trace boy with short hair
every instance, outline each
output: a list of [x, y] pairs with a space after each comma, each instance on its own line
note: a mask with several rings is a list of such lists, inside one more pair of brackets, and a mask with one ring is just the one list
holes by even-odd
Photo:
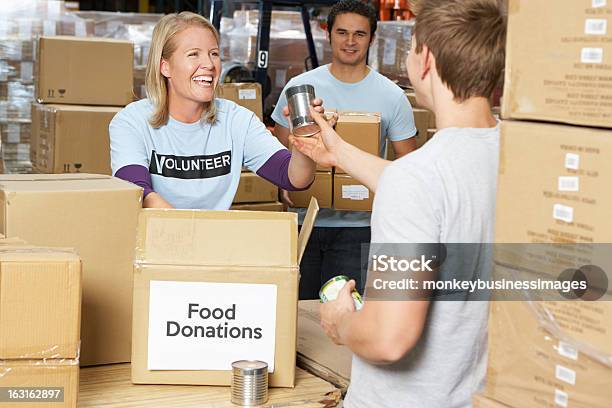
[[[420, 149], [391, 163], [367, 154], [344, 142], [318, 114], [316, 118], [322, 129], [320, 136], [311, 140], [292, 138], [297, 147], [322, 165], [337, 165], [376, 192], [372, 218], [372, 243], [493, 243], [493, 233], [499, 147], [499, 126], [491, 111], [489, 97], [501, 77], [505, 56], [506, 19], [496, 0], [425, 0], [417, 17], [411, 52], [407, 61], [407, 69], [419, 103], [435, 113], [438, 131], [432, 139]], [[338, 299], [321, 305], [321, 323], [326, 332], [336, 343], [347, 345], [354, 353], [351, 382], [345, 402], [346, 408], [369, 407], [451, 408], [471, 406], [471, 395], [481, 387], [486, 369], [487, 325], [488, 302], [415, 300], [407, 301], [373, 301], [367, 299], [362, 310], [356, 313], [350, 293], [355, 283], [349, 283], [343, 288]]]

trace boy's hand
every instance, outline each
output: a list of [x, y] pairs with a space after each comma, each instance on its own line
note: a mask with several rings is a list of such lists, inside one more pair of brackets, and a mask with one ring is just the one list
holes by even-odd
[[339, 327], [347, 314], [355, 312], [355, 307], [352, 292], [355, 287], [355, 280], [350, 280], [340, 291], [336, 300], [330, 301], [321, 305], [320, 309], [321, 319], [320, 323], [326, 334], [335, 344], [342, 345], [343, 343], [339, 330]]
[[342, 141], [340, 137], [334, 130], [332, 126], [337, 122], [337, 114], [334, 113], [333, 117], [328, 122], [315, 108], [311, 108], [311, 115], [322, 131], [310, 137], [296, 137], [290, 134], [289, 140], [299, 151], [309, 157], [320, 165], [329, 167], [336, 166], [338, 161], [336, 152]]

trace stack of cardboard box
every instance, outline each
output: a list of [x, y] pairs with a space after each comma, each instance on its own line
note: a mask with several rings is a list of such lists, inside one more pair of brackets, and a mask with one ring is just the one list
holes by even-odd
[[64, 35], [85, 36], [93, 34], [93, 25], [91, 21], [79, 18], [67, 12], [63, 1], [53, 0], [32, 0], [28, 1], [4, 2], [0, 14], [0, 131], [3, 148], [2, 156], [6, 165], [6, 173], [29, 173], [32, 169], [30, 158], [31, 116], [31, 104], [34, 100], [34, 82], [35, 78], [34, 65], [36, 58], [36, 39], [41, 35]]
[[31, 155], [34, 169], [43, 173], [84, 173], [111, 174], [108, 126], [114, 115], [124, 106], [133, 100], [133, 45], [130, 41], [94, 38], [58, 37], [40, 37], [38, 44], [36, 68], [36, 98], [38, 102], [32, 106], [32, 132]]
[[0, 385], [1, 389], [0, 400], [6, 403], [34, 401], [48, 403], [52, 406], [76, 407], [78, 393], [79, 371], [81, 292], [81, 260], [74, 250], [31, 246], [18, 239], [0, 239]]
[[[83, 291], [80, 364], [85, 365], [95, 365], [130, 361], [131, 345], [132, 270], [138, 216], [142, 203], [142, 189], [128, 182], [105, 175], [77, 174], [38, 174], [34, 175], [0, 175], [0, 232], [7, 237], [19, 237], [34, 245], [68, 248], [74, 248], [83, 261]], [[22, 318], [18, 324], [35, 324], [41, 318], [37, 316], [35, 320]], [[21, 303], [30, 307], [39, 307], [35, 298]], [[61, 303], [67, 299], [54, 293], [53, 301]], [[2, 282], [0, 291], [10, 290]], [[10, 293], [24, 295], [24, 291], [16, 290]], [[10, 309], [0, 308], [0, 313]], [[35, 288], [43, 283], [37, 282]], [[4, 327], [0, 333], [5, 333]]]
[[[269, 211], [282, 211], [283, 207], [282, 203], [278, 202], [278, 189], [276, 186], [247, 169], [243, 169], [241, 174], [240, 181], [231, 209], [236, 210]], [[263, 121], [262, 103], [262, 91], [260, 83], [225, 83], [219, 85], [217, 89], [217, 96], [234, 102], [252, 111], [259, 119]]]
[[[317, 165], [317, 173], [314, 182], [310, 188], [304, 191], [289, 193], [291, 200], [297, 208], [307, 207], [311, 197], [315, 197], [318, 201], [321, 208], [334, 208], [338, 210], [355, 211], [371, 211], [374, 195], [368, 188], [350, 176], [341, 168], [328, 168]], [[381, 156], [381, 146], [380, 142], [381, 122], [380, 114], [376, 113], [350, 112], [340, 112], [336, 126], [337, 133], [345, 140], [366, 152], [377, 156]]]
[[[612, 114], [610, 108], [612, 97], [612, 48], [606, 22], [612, 11], [612, 6], [604, 1], [566, 2], [554, 7], [541, 1], [510, 0], [505, 90], [502, 107], [503, 121], [501, 131], [495, 241], [498, 245], [512, 243], [574, 244], [549, 246], [548, 255], [571, 262], [589, 259], [590, 251], [598, 251], [598, 244], [612, 241], [612, 222], [609, 216], [612, 200], [608, 187], [612, 182], [612, 166], [609, 159], [612, 152]], [[612, 306], [609, 285], [605, 286], [598, 301], [573, 300], [559, 301], [498, 301], [491, 306], [486, 397], [512, 407], [577, 407], [602, 408], [610, 406], [612, 375]], [[521, 270], [541, 270], [535, 263], [537, 246], [525, 245], [521, 256], [507, 257], [504, 250], [496, 254], [495, 272], [504, 272], [504, 265]], [[488, 404], [481, 397], [473, 402], [483, 407], [504, 406]], [[563, 122], [571, 125], [549, 124], [535, 121]]]

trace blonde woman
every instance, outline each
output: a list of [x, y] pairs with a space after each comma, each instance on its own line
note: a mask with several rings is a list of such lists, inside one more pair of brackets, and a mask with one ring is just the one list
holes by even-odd
[[155, 27], [146, 71], [146, 90], [148, 98], [130, 104], [116, 115], [109, 126], [112, 170], [115, 176], [134, 183], [144, 188], [144, 207], [163, 208], [228, 209], [232, 203], [239, 181], [242, 165], [283, 189], [298, 190], [307, 188], [314, 179], [315, 163], [298, 151], [291, 154], [266, 128], [252, 112], [230, 101], [214, 97], [221, 70], [218, 31], [203, 17], [191, 12], [165, 15]]

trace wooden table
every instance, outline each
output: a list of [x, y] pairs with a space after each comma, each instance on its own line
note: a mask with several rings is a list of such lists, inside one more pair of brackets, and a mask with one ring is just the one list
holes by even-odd
[[340, 388], [344, 394], [349, 384], [352, 359], [352, 353], [347, 347], [335, 345], [325, 334], [320, 325], [320, 316], [319, 312], [320, 302], [316, 300], [305, 300], [298, 303], [298, 328], [297, 351], [297, 362], [298, 366]]
[[[160, 385], [133, 385], [130, 381], [130, 364], [114, 364], [102, 366], [82, 368], [80, 372], [80, 390], [78, 407], [103, 407], [107, 408], [122, 407], [181, 408], [186, 407], [210, 408], [238, 407], [230, 402], [230, 387], [202, 386]], [[269, 401], [263, 406], [273, 408], [282, 407], [327, 408], [336, 407], [341, 399], [341, 391], [329, 383], [298, 368], [296, 372], [296, 387], [292, 389], [284, 388], [269, 388]]]

